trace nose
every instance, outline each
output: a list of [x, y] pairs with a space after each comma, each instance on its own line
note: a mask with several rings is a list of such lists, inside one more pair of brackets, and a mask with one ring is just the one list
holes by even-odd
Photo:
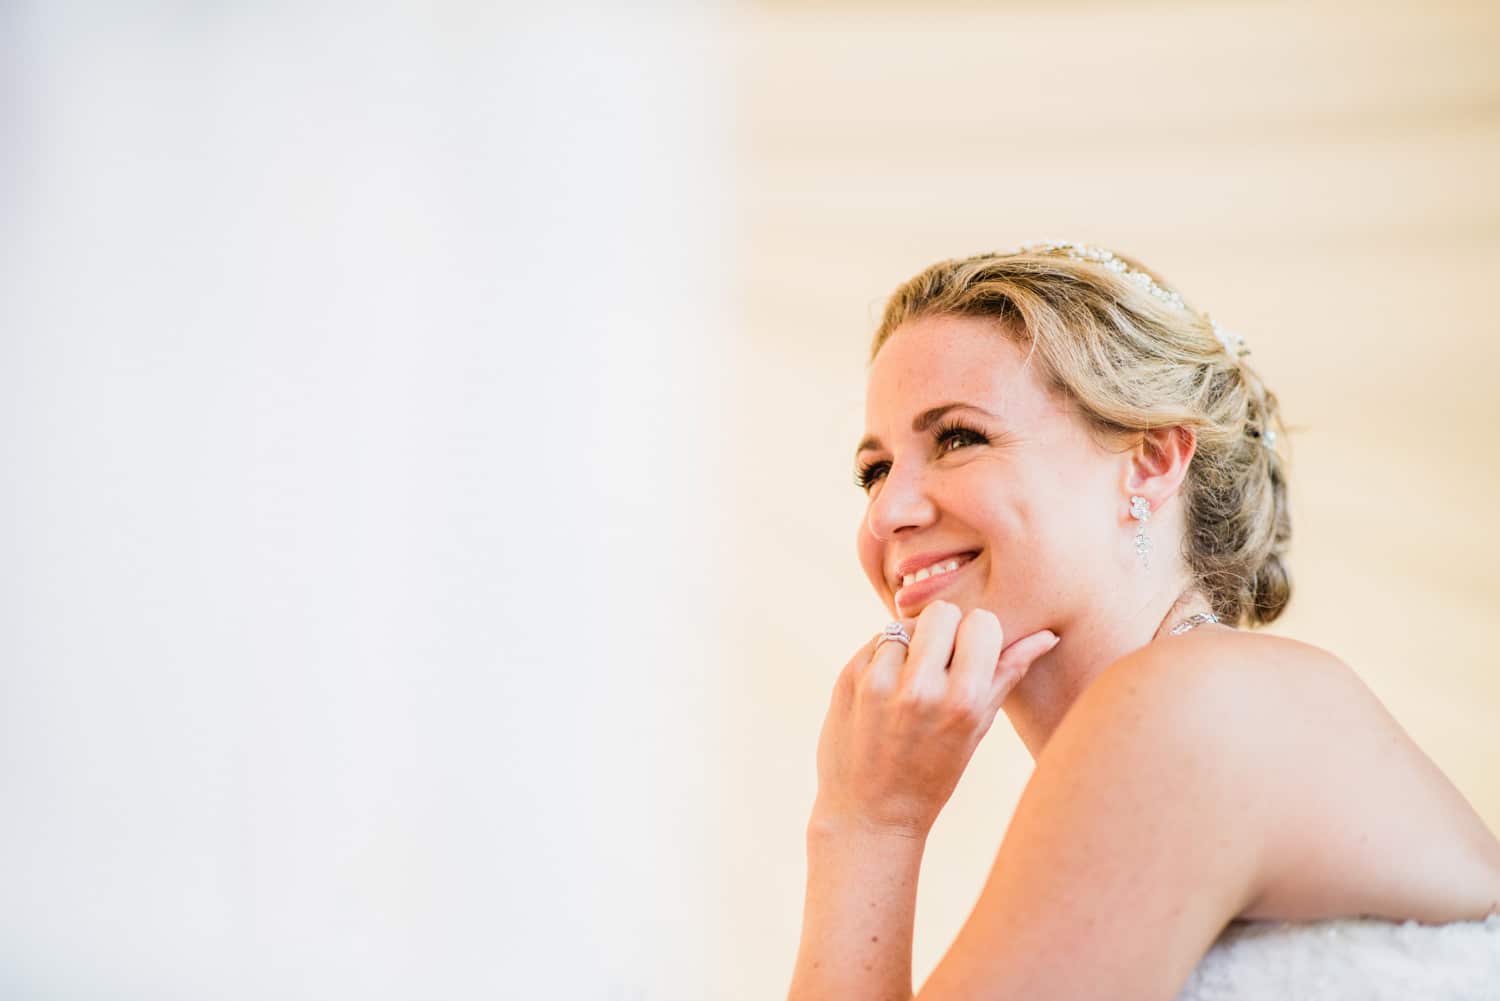
[[893, 463], [882, 479], [868, 507], [866, 518], [868, 529], [873, 536], [882, 541], [891, 541], [900, 531], [918, 528], [929, 524], [936, 518], [937, 508], [925, 482], [922, 469], [914, 467], [901, 467]]

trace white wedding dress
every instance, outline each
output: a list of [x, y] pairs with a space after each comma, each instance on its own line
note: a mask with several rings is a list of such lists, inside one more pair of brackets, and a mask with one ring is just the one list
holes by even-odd
[[1175, 1001], [1500, 1001], [1500, 912], [1483, 919], [1432, 925], [1367, 918], [1331, 919], [1311, 922], [1235, 921], [1226, 928], [1193, 972]]

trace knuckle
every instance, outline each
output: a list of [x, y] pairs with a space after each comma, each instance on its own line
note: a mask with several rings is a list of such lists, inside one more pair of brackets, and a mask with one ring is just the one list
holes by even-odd
[[951, 699], [944, 706], [944, 714], [947, 719], [962, 726], [969, 727], [979, 724], [982, 720], [985, 708], [974, 700], [965, 693], [963, 697]]
[[922, 685], [908, 683], [900, 687], [895, 696], [895, 701], [898, 707], [905, 712], [918, 713], [927, 713], [938, 703], [938, 699]]
[[865, 673], [860, 680], [858, 687], [859, 694], [862, 698], [879, 700], [887, 696], [894, 686], [892, 681], [882, 672], [869, 671]]

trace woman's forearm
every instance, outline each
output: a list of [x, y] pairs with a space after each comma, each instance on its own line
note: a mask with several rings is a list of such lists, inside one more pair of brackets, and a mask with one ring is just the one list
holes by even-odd
[[807, 831], [808, 875], [801, 940], [788, 1001], [912, 1001], [911, 961], [916, 891], [925, 839], [894, 832], [879, 832], [813, 821]]

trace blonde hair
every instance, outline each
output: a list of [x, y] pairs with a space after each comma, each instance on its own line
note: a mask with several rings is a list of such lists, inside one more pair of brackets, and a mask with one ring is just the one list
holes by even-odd
[[[1017, 253], [982, 255], [936, 263], [901, 285], [889, 299], [871, 347], [870, 362], [902, 324], [925, 315], [958, 315], [994, 318], [998, 330], [1029, 349], [1028, 362], [1039, 359], [1043, 385], [1074, 407], [1093, 437], [1106, 449], [1123, 440], [1132, 448], [1142, 432], [1176, 426], [1192, 427], [1198, 437], [1182, 490], [1186, 525], [1180, 556], [1221, 621], [1254, 627], [1276, 620], [1290, 600], [1292, 581], [1283, 558], [1292, 537], [1284, 458], [1260, 437], [1268, 430], [1285, 443], [1277, 399], [1248, 364], [1225, 349], [1206, 314], [1165, 301], [1125, 275], [1094, 262], [1029, 249]], [[1131, 270], [1148, 274], [1162, 290], [1171, 290], [1167, 282], [1132, 258], [1115, 253]]]

